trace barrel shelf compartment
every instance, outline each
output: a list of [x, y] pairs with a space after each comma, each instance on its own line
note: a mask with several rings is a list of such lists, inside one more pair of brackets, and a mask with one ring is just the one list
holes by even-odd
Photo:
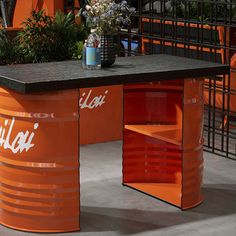
[[152, 137], [171, 143], [177, 145], [181, 146], [182, 144], [182, 131], [178, 125], [125, 125], [125, 129], [127, 129], [136, 132]]
[[[162, 200], [183, 209], [191, 208], [201, 203], [202, 197], [200, 189], [202, 178], [202, 125], [203, 99], [201, 99], [203, 92], [203, 80], [194, 80], [190, 79], [185, 81], [181, 80], [168, 81], [155, 83], [150, 83], [124, 86], [124, 112], [123, 151], [123, 185]], [[191, 121], [191, 115], [194, 116]]]

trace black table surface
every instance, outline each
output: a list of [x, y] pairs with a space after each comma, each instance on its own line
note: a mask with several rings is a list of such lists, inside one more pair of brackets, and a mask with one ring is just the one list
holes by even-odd
[[69, 61], [55, 62], [36, 64], [11, 65], [7, 66], [0, 66], [0, 86], [6, 87], [15, 91], [23, 93], [42, 92], [67, 89], [91, 87], [95, 87], [109, 85], [116, 85], [130, 83], [148, 82], [174, 79], [197, 78], [204, 76], [220, 75], [229, 73], [229, 67], [225, 65], [198, 60], [190, 59], [168, 55], [159, 54], [156, 55], [124, 57], [118, 58], [112, 67], [99, 70], [84, 70], [81, 66], [81, 62], [77, 61]]

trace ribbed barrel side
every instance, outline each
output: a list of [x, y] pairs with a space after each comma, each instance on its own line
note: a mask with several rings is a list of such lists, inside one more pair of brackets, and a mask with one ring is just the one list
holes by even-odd
[[201, 203], [202, 201], [202, 195], [201, 191], [203, 168], [203, 122], [204, 102], [203, 93], [204, 79], [189, 79], [185, 81], [184, 87], [183, 114], [184, 114], [183, 121], [183, 150], [182, 189], [182, 209], [185, 209], [193, 207]]
[[157, 198], [161, 199], [181, 208], [182, 161], [182, 112], [183, 90], [183, 83], [181, 79], [180, 81], [168, 81], [156, 83], [130, 84], [124, 86], [124, 121], [123, 144], [123, 184]]
[[181, 150], [178, 146], [156, 139], [149, 137], [127, 130], [125, 130], [123, 152], [123, 182], [126, 183], [138, 182], [149, 183], [174, 183], [179, 184], [182, 163], [181, 158]]
[[78, 141], [79, 137], [78, 132], [78, 90], [61, 91], [41, 94], [34, 94], [26, 95], [20, 94], [0, 88], [0, 223], [9, 227], [21, 230], [36, 232], [59, 232], [74, 231], [79, 229], [79, 172]]

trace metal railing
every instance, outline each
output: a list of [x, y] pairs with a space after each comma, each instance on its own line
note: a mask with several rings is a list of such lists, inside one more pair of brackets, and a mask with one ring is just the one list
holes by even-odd
[[132, 20], [132, 25], [127, 29], [121, 32], [120, 39], [123, 43], [126, 50], [125, 54], [129, 56], [143, 54], [163, 53], [217, 62], [231, 65], [231, 71], [230, 75], [224, 76], [219, 76], [215, 79], [209, 78], [205, 78], [205, 89], [204, 93], [205, 105], [205, 119], [204, 128], [205, 150], [229, 158], [236, 160], [236, 53], [236, 0], [152, 0], [129, 0], [130, 4], [136, 7], [137, 11]]
[[[231, 65], [231, 71], [229, 75], [215, 78], [205, 78], [205, 85], [204, 95], [205, 105], [205, 119], [204, 128], [205, 150], [228, 158], [236, 160], [236, 0], [127, 0], [131, 6], [136, 7], [136, 13], [133, 17], [131, 26], [120, 33], [118, 37], [119, 41], [118, 45], [123, 45], [119, 54], [128, 56], [146, 54], [163, 53], [217, 62]], [[65, 9], [73, 9], [75, 1], [69, 0], [65, 2]], [[80, 6], [84, 4], [84, 0], [80, 0]]]

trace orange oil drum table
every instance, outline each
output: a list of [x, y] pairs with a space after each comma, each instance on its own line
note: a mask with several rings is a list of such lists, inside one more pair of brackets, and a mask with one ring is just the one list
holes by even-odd
[[76, 231], [80, 229], [80, 199], [79, 156], [80, 123], [79, 114], [79, 91], [84, 88], [118, 85], [123, 85], [124, 110], [123, 149], [123, 185], [130, 187], [172, 204], [182, 209], [194, 207], [202, 201], [201, 187], [203, 166], [202, 136], [203, 116], [203, 77], [229, 73], [229, 67], [224, 65], [166, 55], [154, 55], [150, 56], [118, 58], [114, 67], [95, 71], [83, 70], [77, 61], [57, 62], [53, 63], [0, 66], [0, 224], [16, 229], [33, 232], [63, 232]]

